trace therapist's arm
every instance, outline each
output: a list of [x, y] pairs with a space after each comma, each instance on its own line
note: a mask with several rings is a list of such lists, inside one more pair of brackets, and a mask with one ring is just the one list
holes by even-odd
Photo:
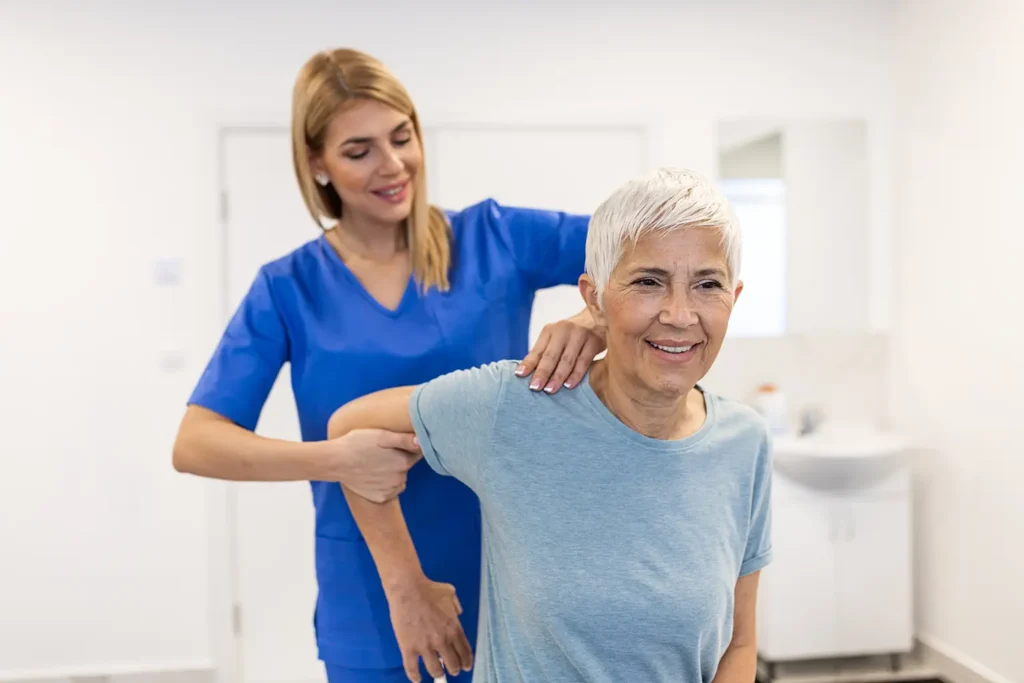
[[[457, 673], [461, 669], [468, 671], [472, 665], [472, 651], [458, 618], [461, 611], [453, 586], [430, 581], [424, 574], [397, 498], [383, 504], [370, 501], [341, 486], [354, 518], [366, 542], [379, 572], [391, 610], [392, 621], [402, 654], [407, 676], [414, 682], [420, 681], [418, 660], [421, 656], [427, 669], [434, 678], [442, 675], [439, 658], [443, 660], [450, 673]], [[337, 410], [328, 422], [328, 438], [337, 438], [357, 429], [379, 429], [392, 432], [413, 433], [413, 426], [409, 411], [410, 398], [415, 387], [398, 387], [361, 397]]]
[[[508, 206], [490, 200], [481, 216], [486, 226], [508, 250], [527, 290], [538, 290], [562, 285], [577, 286], [581, 275], [585, 273], [585, 252], [590, 215], [532, 208]], [[531, 389], [554, 395], [563, 388], [577, 388], [597, 354], [606, 349], [605, 332], [598, 328], [581, 300], [581, 312], [571, 317], [545, 326], [529, 354], [523, 359], [518, 376], [528, 382]]]
[[755, 571], [740, 578], [736, 583], [734, 597], [734, 621], [732, 639], [721, 659], [712, 683], [754, 683], [756, 678], [757, 662], [756, 623], [756, 603], [759, 575], [760, 571]]

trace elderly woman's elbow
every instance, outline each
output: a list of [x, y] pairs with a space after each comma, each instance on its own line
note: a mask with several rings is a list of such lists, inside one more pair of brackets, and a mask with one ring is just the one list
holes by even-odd
[[333, 412], [328, 421], [327, 428], [327, 439], [334, 439], [344, 436], [352, 430], [350, 415], [350, 409], [346, 406], [342, 406]]

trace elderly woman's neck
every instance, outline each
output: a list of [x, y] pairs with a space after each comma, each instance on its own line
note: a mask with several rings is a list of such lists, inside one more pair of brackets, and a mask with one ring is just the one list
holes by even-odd
[[679, 394], [658, 392], [640, 385], [636, 378], [620, 373], [605, 360], [594, 364], [590, 372], [590, 384], [595, 393], [608, 409], [622, 422], [637, 432], [651, 438], [666, 440], [678, 440], [692, 435], [700, 429], [707, 417], [703, 394], [693, 387]]

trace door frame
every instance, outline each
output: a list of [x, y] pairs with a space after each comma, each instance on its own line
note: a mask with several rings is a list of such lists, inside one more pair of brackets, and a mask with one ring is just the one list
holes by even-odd
[[[211, 649], [216, 683], [245, 683], [242, 641], [239, 549], [238, 484], [230, 481], [208, 480], [206, 493], [209, 561], [209, 604]], [[431, 138], [446, 131], [493, 131], [530, 129], [561, 130], [612, 130], [639, 133], [645, 143], [644, 166], [649, 169], [653, 162], [661, 163], [664, 123], [659, 118], [613, 115], [597, 115], [591, 110], [582, 110], [571, 115], [538, 115], [535, 111], [498, 119], [449, 115], [427, 119], [420, 114], [424, 144], [429, 150]], [[217, 335], [222, 331], [232, 313], [229, 301], [229, 211], [227, 177], [227, 142], [235, 135], [290, 134], [288, 119], [279, 114], [268, 118], [247, 120], [244, 116], [219, 117], [213, 125], [216, 166], [216, 256], [214, 260], [219, 291], [217, 295]], [[436, 167], [428, 156], [427, 171], [429, 178]]]

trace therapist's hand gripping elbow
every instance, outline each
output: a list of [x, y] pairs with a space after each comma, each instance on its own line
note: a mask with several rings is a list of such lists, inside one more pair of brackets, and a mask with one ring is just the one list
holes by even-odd
[[380, 429], [356, 429], [337, 439], [348, 453], [344, 476], [337, 479], [342, 486], [363, 498], [374, 503], [383, 503], [394, 499], [406, 489], [406, 473], [422, 456], [413, 434], [392, 432]]
[[230, 481], [322, 481], [339, 482], [368, 500], [381, 502], [392, 499], [405, 489], [407, 471], [422, 457], [411, 433], [397, 433], [380, 429], [356, 429], [339, 438], [310, 442], [294, 442], [257, 435], [215, 412], [197, 405], [189, 406], [181, 423], [173, 451], [173, 466], [180, 472]]

